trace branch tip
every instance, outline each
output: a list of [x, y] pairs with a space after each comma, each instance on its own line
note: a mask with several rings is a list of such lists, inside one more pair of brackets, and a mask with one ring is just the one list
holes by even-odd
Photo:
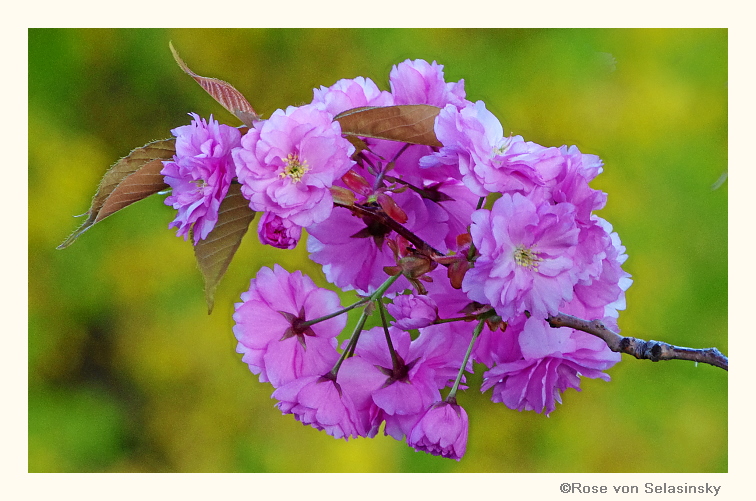
[[728, 358], [721, 353], [717, 348], [696, 349], [685, 347], [680, 347], [659, 341], [638, 339], [633, 337], [626, 337], [614, 332], [606, 327], [601, 320], [588, 321], [561, 312], [554, 316], [550, 316], [547, 320], [551, 327], [555, 328], [562, 327], [568, 327], [591, 334], [603, 340], [612, 351], [627, 354], [639, 359], [649, 360], [655, 362], [666, 360], [686, 360], [708, 364], [728, 371]]

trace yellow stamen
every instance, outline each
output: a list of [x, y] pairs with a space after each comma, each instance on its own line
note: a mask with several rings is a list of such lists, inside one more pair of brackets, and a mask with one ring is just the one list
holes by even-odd
[[300, 182], [305, 173], [309, 171], [306, 160], [300, 161], [297, 154], [289, 154], [285, 161], [284, 171], [278, 174], [281, 179], [288, 177], [291, 178], [292, 182], [295, 183]]
[[515, 262], [519, 265], [535, 271], [537, 271], [539, 262], [543, 261], [543, 258], [538, 257], [537, 253], [523, 246], [517, 246], [514, 252], [514, 256]]

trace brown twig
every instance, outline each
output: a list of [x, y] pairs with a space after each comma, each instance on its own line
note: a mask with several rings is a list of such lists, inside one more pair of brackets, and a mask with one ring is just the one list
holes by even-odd
[[413, 233], [384, 213], [382, 209], [354, 204], [355, 205], [347, 205], [339, 203], [334, 203], [335, 206], [343, 207], [349, 210], [358, 216], [371, 218], [379, 222], [403, 237], [415, 246], [415, 248], [431, 257], [436, 256], [441, 256], [445, 255], [418, 237]]
[[[728, 358], [721, 353], [717, 348], [697, 349], [676, 346], [663, 342], [651, 340], [647, 341], [631, 337], [624, 337], [606, 328], [600, 320], [588, 321], [561, 312], [557, 315], [547, 319], [552, 328], [567, 327], [586, 332], [602, 339], [612, 351], [631, 355], [638, 359], [646, 359], [654, 362], [677, 359], [705, 363], [728, 371]], [[404, 237], [419, 250], [431, 257], [439, 257], [444, 255], [388, 216], [379, 208], [356, 205], [344, 205], [337, 203], [335, 205], [347, 208], [357, 215], [373, 218]]]
[[666, 343], [652, 340], [648, 341], [631, 337], [624, 337], [606, 328], [600, 320], [589, 321], [559, 312], [558, 316], [550, 316], [547, 320], [552, 328], [567, 327], [589, 333], [604, 340], [612, 351], [631, 355], [638, 359], [647, 359], [655, 362], [663, 360], [686, 360], [704, 363], [728, 370], [728, 358], [721, 353], [717, 348], [697, 349], [676, 346]]

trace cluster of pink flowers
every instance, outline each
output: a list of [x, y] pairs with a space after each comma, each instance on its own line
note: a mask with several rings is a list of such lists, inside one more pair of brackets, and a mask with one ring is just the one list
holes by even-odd
[[[561, 312], [601, 321], [615, 329], [631, 277], [621, 267], [627, 255], [611, 225], [594, 213], [606, 204], [606, 194], [588, 185], [602, 170], [601, 159], [572, 147], [545, 147], [505, 133], [499, 121], [481, 102], [467, 101], [463, 81], [446, 83], [441, 64], [407, 60], [390, 71], [390, 92], [380, 90], [370, 79], [358, 77], [315, 89], [312, 103], [277, 111], [241, 134], [239, 129], [194, 117], [191, 125], [175, 129], [176, 155], [162, 171], [173, 192], [165, 201], [179, 211], [173, 225], [183, 237], [192, 227], [195, 244], [209, 235], [218, 219], [218, 208], [232, 183], [238, 183], [252, 210], [259, 212], [258, 235], [262, 243], [285, 249], [296, 247], [305, 228], [308, 252], [333, 286], [358, 293], [357, 304], [343, 308], [335, 292], [318, 287], [300, 272], [289, 273], [278, 265], [260, 270], [236, 306], [234, 331], [242, 359], [261, 382], [270, 382], [279, 410], [337, 438], [372, 437], [380, 431], [421, 451], [459, 460], [467, 447], [468, 417], [457, 396], [475, 363], [485, 366], [481, 391], [492, 389], [492, 399], [512, 409], [551, 413], [567, 387], [579, 390], [580, 377], [610, 379], [605, 372], [621, 359], [599, 339], [577, 330], [551, 328], [546, 319]], [[343, 135], [337, 114], [358, 108], [421, 104], [436, 106], [435, 134], [442, 148], [362, 136], [360, 149]], [[356, 329], [345, 333], [347, 310], [367, 305]], [[371, 312], [382, 319], [382, 326], [364, 329], [364, 316]], [[353, 194], [353, 204], [335, 201], [338, 190]]]

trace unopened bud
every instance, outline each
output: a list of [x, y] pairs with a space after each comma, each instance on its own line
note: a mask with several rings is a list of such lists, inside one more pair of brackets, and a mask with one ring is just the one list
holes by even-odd
[[410, 278], [416, 279], [433, 270], [437, 265], [433, 260], [426, 256], [422, 255], [411, 255], [400, 259], [398, 263], [401, 268], [404, 275]]
[[354, 205], [355, 200], [354, 193], [347, 189], [341, 187], [335, 186], [331, 186], [329, 189], [335, 203], [348, 207]]
[[364, 177], [353, 170], [350, 170], [342, 176], [342, 180], [348, 188], [361, 195], [368, 196], [371, 194], [372, 189], [369, 183]]
[[385, 213], [394, 220], [402, 224], [407, 222], [408, 218], [406, 214], [396, 203], [390, 196], [384, 193], [380, 193], [377, 197], [377, 201]]

